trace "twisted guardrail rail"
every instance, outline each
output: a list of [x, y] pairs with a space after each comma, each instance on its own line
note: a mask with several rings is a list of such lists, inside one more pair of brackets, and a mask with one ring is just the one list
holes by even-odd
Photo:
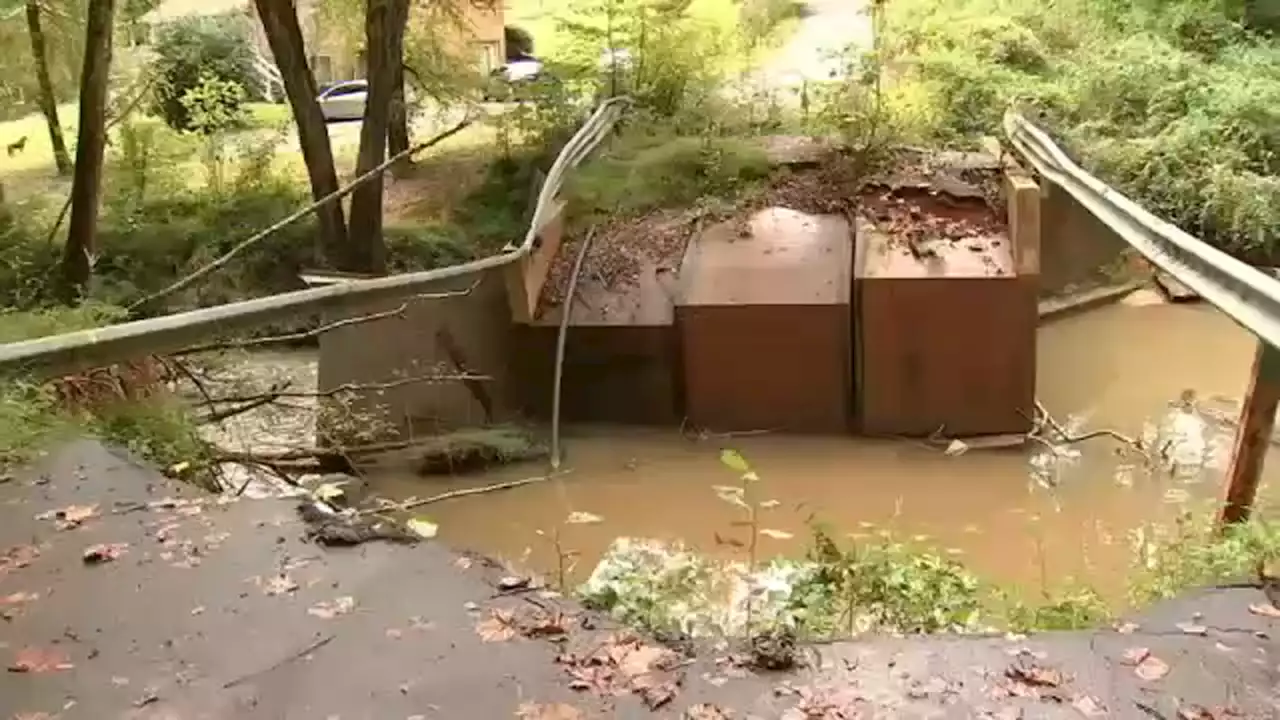
[[1045, 132], [1016, 112], [1010, 111], [1004, 118], [1005, 133], [1013, 146], [1044, 178], [1059, 186], [1154, 265], [1196, 292], [1272, 348], [1280, 348], [1280, 280], [1213, 247], [1150, 213], [1076, 164]]

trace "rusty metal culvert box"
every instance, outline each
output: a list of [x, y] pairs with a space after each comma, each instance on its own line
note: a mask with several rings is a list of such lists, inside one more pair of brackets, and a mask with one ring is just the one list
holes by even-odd
[[709, 228], [692, 244], [681, 272], [682, 287], [675, 309], [684, 363], [684, 396], [688, 420], [699, 426], [722, 432], [760, 429], [800, 432], [843, 432], [848, 429], [850, 380], [850, 277], [852, 269], [851, 237], [847, 221], [840, 216], [816, 216], [781, 208], [769, 208], [753, 215], [746, 226], [734, 220]]

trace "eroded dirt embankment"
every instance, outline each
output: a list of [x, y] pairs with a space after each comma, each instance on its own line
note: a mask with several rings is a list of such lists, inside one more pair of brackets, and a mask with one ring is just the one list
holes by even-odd
[[1270, 717], [1275, 708], [1273, 617], [1248, 611], [1263, 595], [1252, 589], [1207, 591], [1159, 608], [1121, 628], [1033, 637], [872, 639], [813, 648], [811, 668], [788, 674], [753, 672], [724, 650], [683, 658], [571, 604], [504, 580], [504, 569], [429, 541], [412, 546], [369, 544], [342, 552], [305, 544], [291, 504], [279, 501], [229, 501], [195, 494], [93, 442], [83, 441], [64, 446], [0, 487], [0, 603], [6, 630], [0, 645], [9, 672], [0, 675], [0, 716], [19, 718], [420, 718], [439, 717], [555, 719], [665, 717], [669, 718], [1042, 717], [1196, 718]]

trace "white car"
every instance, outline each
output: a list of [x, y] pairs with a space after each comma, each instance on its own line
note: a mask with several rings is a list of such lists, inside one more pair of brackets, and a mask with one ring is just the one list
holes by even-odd
[[353, 80], [336, 83], [321, 93], [317, 99], [326, 121], [362, 120], [364, 116], [369, 86], [367, 80]]

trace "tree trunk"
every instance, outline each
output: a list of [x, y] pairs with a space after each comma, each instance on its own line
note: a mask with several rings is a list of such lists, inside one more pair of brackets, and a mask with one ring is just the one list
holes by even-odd
[[[291, 0], [254, 0], [275, 62], [281, 74], [285, 91], [295, 119], [302, 155], [308, 172], [313, 198], [317, 201], [338, 191], [339, 185], [327, 125], [317, 100], [318, 90], [313, 73], [307, 62], [305, 46], [295, 7]], [[316, 260], [326, 259], [330, 266], [345, 270], [349, 263], [346, 222], [341, 202], [332, 202], [317, 210], [320, 231], [316, 251]]]
[[[403, 40], [408, 14], [408, 0], [366, 0], [366, 46], [368, 50], [368, 76], [369, 89], [361, 135], [356, 175], [367, 173], [385, 160], [391, 101], [395, 91], [396, 68], [401, 66]], [[386, 272], [385, 245], [382, 233], [383, 178], [379, 176], [354, 191], [352, 196], [350, 232], [352, 265], [349, 271], [377, 274]]]
[[71, 208], [67, 239], [62, 260], [63, 290], [65, 301], [74, 302], [83, 297], [90, 279], [96, 254], [95, 244], [106, 135], [106, 106], [112, 50], [112, 31], [114, 0], [90, 0], [88, 7], [84, 61], [81, 77], [77, 150], [71, 194]]
[[[394, 156], [409, 149], [410, 143], [408, 124], [408, 109], [406, 103], [404, 63], [402, 58], [392, 60], [395, 64], [393, 84], [394, 90], [389, 113], [388, 142], [388, 153]], [[392, 166], [392, 173], [400, 178], [412, 167], [412, 160], [408, 157]]]
[[57, 103], [50, 75], [44, 34], [41, 22], [38, 0], [26, 0], [26, 16], [31, 49], [39, 90], [39, 105], [46, 119], [57, 171], [60, 176], [69, 175], [72, 170], [72, 165], [67, 149], [62, 129], [58, 118]]

